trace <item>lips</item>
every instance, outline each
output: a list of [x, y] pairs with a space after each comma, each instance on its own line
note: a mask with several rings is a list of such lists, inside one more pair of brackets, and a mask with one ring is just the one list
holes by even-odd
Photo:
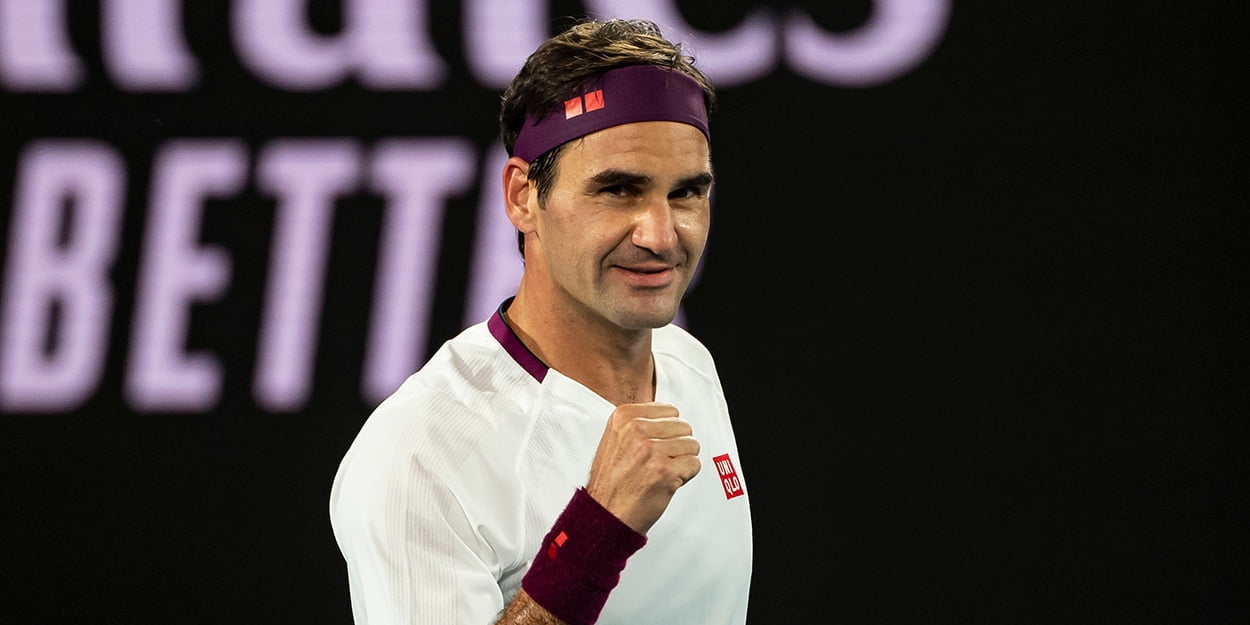
[[613, 269], [624, 277], [630, 285], [641, 288], [657, 288], [667, 286], [672, 282], [676, 273], [675, 267], [668, 265], [637, 265], [633, 266], [614, 266]]
[[655, 265], [646, 265], [624, 266], [621, 268], [631, 272], [648, 274], [659, 273], [673, 268], [669, 265], [657, 264]]

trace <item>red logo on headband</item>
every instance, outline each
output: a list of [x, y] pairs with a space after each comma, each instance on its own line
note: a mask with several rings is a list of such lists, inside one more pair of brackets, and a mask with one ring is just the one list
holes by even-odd
[[604, 108], [604, 99], [603, 92], [601, 89], [590, 93], [572, 98], [568, 100], [564, 103], [565, 111], [565, 118], [568, 119], [579, 116], [584, 112], [588, 112]]
[[604, 96], [602, 90], [596, 90], [596, 91], [589, 93], [584, 96], [585, 102], [585, 108], [587, 112], [604, 108]]

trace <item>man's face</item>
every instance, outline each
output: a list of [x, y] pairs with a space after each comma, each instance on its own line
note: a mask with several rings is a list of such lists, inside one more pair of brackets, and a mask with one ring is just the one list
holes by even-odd
[[569, 143], [557, 160], [555, 181], [536, 217], [537, 260], [545, 265], [554, 296], [565, 299], [574, 315], [589, 315], [626, 329], [656, 328], [673, 321], [706, 244], [710, 220], [709, 195], [712, 179], [708, 144], [703, 134], [692, 126], [674, 122], [640, 122], [607, 128]]

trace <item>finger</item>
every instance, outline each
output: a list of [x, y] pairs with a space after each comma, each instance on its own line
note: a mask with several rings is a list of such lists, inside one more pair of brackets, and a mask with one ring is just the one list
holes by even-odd
[[617, 407], [613, 413], [613, 417], [623, 420], [631, 420], [641, 418], [661, 418], [678, 417], [680, 413], [676, 407], [670, 404], [655, 402], [636, 404], [624, 404]]
[[662, 439], [693, 435], [692, 427], [687, 421], [674, 417], [656, 419], [646, 418], [635, 419], [627, 425], [626, 430], [631, 431], [644, 438], [658, 438]]
[[666, 459], [664, 463], [651, 467], [653, 478], [651, 483], [658, 487], [667, 487], [669, 494], [671, 494], [697, 476], [701, 469], [701, 463], [696, 455], [683, 455]]
[[684, 485], [696, 477], [701, 470], [701, 463], [697, 456], [681, 456], [674, 459], [673, 467], [675, 475], [681, 480], [678, 486]]
[[651, 443], [651, 450], [656, 454], [662, 457], [673, 458], [684, 456], [692, 456], [697, 457], [701, 449], [699, 442], [695, 439], [691, 437], [678, 437], [680, 438], [662, 439], [653, 439]]

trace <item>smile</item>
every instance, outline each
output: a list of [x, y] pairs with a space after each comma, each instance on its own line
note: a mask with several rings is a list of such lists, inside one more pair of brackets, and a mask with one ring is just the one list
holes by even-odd
[[613, 271], [623, 276], [629, 285], [639, 288], [658, 288], [665, 287], [672, 283], [676, 274], [676, 268], [668, 266], [642, 267], [629, 267], [613, 266]]

